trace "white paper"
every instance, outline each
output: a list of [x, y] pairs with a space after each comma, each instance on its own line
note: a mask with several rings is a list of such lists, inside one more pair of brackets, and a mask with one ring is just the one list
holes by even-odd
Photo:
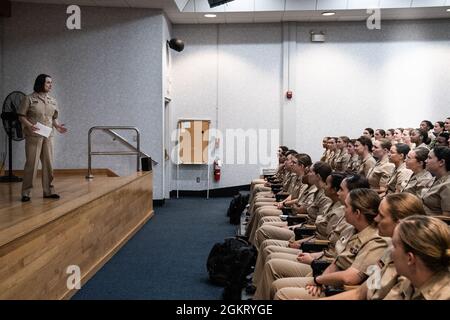
[[49, 137], [52, 131], [52, 128], [44, 125], [42, 123], [38, 122], [34, 125], [40, 130], [34, 132], [47, 138]]

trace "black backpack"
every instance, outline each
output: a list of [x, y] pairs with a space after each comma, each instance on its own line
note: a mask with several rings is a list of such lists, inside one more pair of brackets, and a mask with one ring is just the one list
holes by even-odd
[[250, 194], [247, 192], [239, 192], [237, 195], [233, 196], [233, 198], [230, 203], [227, 213], [227, 216], [229, 216], [230, 224], [236, 225], [240, 224], [240, 219], [241, 215], [245, 208], [248, 203]]
[[233, 283], [242, 287], [245, 286], [245, 277], [252, 272], [252, 268], [256, 262], [256, 249], [245, 240], [238, 238], [226, 238], [223, 243], [216, 243], [211, 250], [207, 260], [207, 270], [209, 274], [209, 278], [212, 283], [222, 286], [227, 286]]

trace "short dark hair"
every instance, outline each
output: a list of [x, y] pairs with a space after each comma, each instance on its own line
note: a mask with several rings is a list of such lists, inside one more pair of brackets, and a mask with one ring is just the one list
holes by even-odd
[[341, 183], [346, 177], [346, 174], [345, 174], [341, 172], [334, 172], [332, 173], [331, 174], [331, 183], [332, 187], [336, 192], [339, 191]]
[[402, 143], [398, 143], [394, 145], [394, 146], [399, 154], [403, 154], [403, 159], [406, 159], [407, 155], [411, 149], [410, 148], [407, 144]]
[[45, 74], [41, 74], [39, 75], [38, 75], [35, 81], [33, 89], [36, 93], [44, 92], [44, 89], [46, 78], [51, 78], [51, 76]]
[[383, 129], [376, 129], [377, 132], [378, 130], [380, 134], [384, 139], [386, 135], [386, 133], [384, 129]]
[[331, 166], [327, 163], [320, 161], [313, 164], [313, 171], [321, 177], [322, 181], [326, 182], [327, 177], [331, 174], [332, 170]]
[[388, 131], [392, 134], [390, 135], [394, 135], [395, 131], [395, 129], [391, 128], [386, 130]]
[[304, 166], [304, 167], [308, 167], [312, 165], [312, 161], [310, 156], [308, 154], [302, 153], [298, 153], [300, 154], [296, 154], [295, 156], [298, 161], [298, 163]]
[[353, 174], [348, 176], [344, 179], [346, 182], [347, 187], [351, 192], [351, 190], [359, 188], [370, 188], [370, 186], [368, 180], [365, 176], [357, 174]]
[[433, 151], [438, 160], [444, 160], [445, 162], [447, 172], [448, 171], [450, 171], [450, 148], [448, 147], [438, 146], [434, 148]]
[[367, 130], [372, 137], [374, 136], [374, 130], [371, 128], [366, 128], [363, 130]]
[[370, 153], [371, 152], [372, 152], [373, 145], [371, 139], [365, 136], [362, 136], [358, 138], [357, 141], [359, 141], [363, 146], [367, 146]]
[[297, 153], [298, 152], [292, 149], [291, 149], [285, 152], [285, 154], [286, 158], [288, 155], [296, 155]]
[[444, 122], [442, 121], [436, 121], [436, 123], [438, 123], [441, 128], [444, 128]]
[[284, 153], [288, 151], [289, 150], [287, 146], [279, 146], [279, 150], [280, 148], [283, 153]]
[[423, 143], [428, 144], [431, 142], [427, 131], [419, 128], [414, 129], [418, 134], [420, 138], [421, 138]]
[[426, 123], [428, 130], [429, 130], [433, 129], [433, 125], [431, 121], [427, 120], [422, 120], [422, 122]]

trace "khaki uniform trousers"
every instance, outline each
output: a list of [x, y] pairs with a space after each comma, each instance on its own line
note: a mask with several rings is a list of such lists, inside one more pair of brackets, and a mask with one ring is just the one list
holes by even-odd
[[250, 191], [249, 203], [251, 202], [256, 194], [256, 190], [254, 189], [261, 187], [267, 188], [268, 187], [264, 187], [264, 185], [266, 181], [262, 179], [256, 179], [251, 182]]
[[40, 159], [42, 166], [42, 181], [43, 195], [47, 196], [55, 193], [52, 185], [53, 177], [53, 137], [46, 138], [41, 136], [27, 136], [25, 139], [25, 147], [26, 161], [24, 169], [24, 174], [22, 186], [22, 196], [26, 196], [30, 197], [36, 176], [39, 162]]
[[264, 270], [264, 266], [267, 261], [269, 256], [273, 253], [279, 252], [280, 253], [286, 253], [291, 254], [297, 256], [301, 251], [298, 249], [288, 247], [289, 243], [288, 241], [278, 240], [265, 240], [260, 246], [258, 253], [254, 271], [252, 278], [252, 284], [256, 287]]
[[[267, 257], [267, 261], [264, 266], [264, 270], [256, 287], [257, 289], [254, 296], [254, 299], [259, 300], [266, 300], [273, 299], [279, 287], [272, 285], [275, 281], [282, 278], [301, 277], [308, 277], [312, 276], [312, 269], [310, 265], [298, 262], [296, 254], [284, 253], [272, 253]], [[294, 287], [296, 286], [287, 281], [289, 285]]]
[[283, 213], [282, 212], [282, 211], [276, 208], [273, 204], [269, 204], [268, 206], [263, 206], [257, 209], [256, 210], [249, 224], [248, 225], [248, 229], [250, 229], [250, 233], [248, 234], [249, 238], [249, 240], [253, 245], [255, 242], [255, 237], [258, 226], [260, 221], [263, 217], [270, 216], [278, 216]]
[[287, 225], [283, 222], [269, 222], [264, 224], [259, 228], [257, 230], [255, 236], [254, 244], [256, 248], [259, 248], [263, 242], [270, 239], [277, 240], [282, 240], [287, 241], [291, 239], [295, 239], [295, 235], [294, 231], [284, 227], [282, 227]]
[[314, 277], [297, 277], [295, 278], [285, 278], [277, 280], [272, 284], [272, 289], [275, 293], [274, 298], [276, 300], [309, 300], [318, 299], [326, 296], [323, 292], [318, 296], [314, 296], [310, 294], [306, 288], [307, 285], [314, 285]]

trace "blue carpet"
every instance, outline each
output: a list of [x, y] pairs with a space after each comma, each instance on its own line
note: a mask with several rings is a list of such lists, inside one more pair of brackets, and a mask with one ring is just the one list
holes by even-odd
[[221, 242], [224, 238], [235, 234], [236, 227], [229, 224], [226, 213], [231, 198], [215, 198], [207, 200], [202, 198], [182, 198], [168, 200], [164, 206], [155, 208], [155, 214], [129, 242], [86, 284], [80, 290], [72, 299], [168, 299], [193, 300], [197, 299], [212, 300], [221, 299], [223, 288], [215, 286], [209, 283], [206, 268], [206, 260], [210, 250], [215, 242]]

